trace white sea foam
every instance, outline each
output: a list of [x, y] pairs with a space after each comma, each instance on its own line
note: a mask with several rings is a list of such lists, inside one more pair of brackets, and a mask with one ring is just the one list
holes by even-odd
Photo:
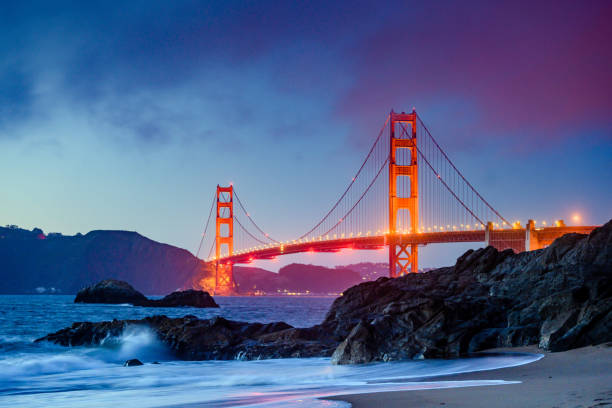
[[124, 331], [121, 336], [117, 337], [109, 336], [102, 341], [98, 353], [100, 357], [110, 362], [122, 362], [126, 360], [136, 358], [144, 362], [160, 361], [171, 359], [172, 355], [166, 346], [160, 341], [152, 330], [146, 327], [136, 325], [134, 326], [128, 326]]
[[[318, 401], [317, 397], [349, 393], [498, 384], [506, 383], [492, 376], [489, 381], [459, 382], [421, 381], [427, 377], [461, 372], [499, 368], [528, 363], [540, 357], [532, 355], [492, 356], [473, 359], [408, 361], [352, 366], [333, 366], [326, 358], [249, 361], [217, 361], [191, 362], [173, 361], [168, 350], [151, 331], [141, 326], [128, 327], [120, 337], [107, 337], [99, 347], [64, 347], [45, 342], [33, 344], [32, 340], [71, 325], [74, 321], [101, 321], [114, 319], [139, 319], [162, 311], [132, 306], [73, 304], [73, 296], [0, 296], [0, 309], [7, 312], [0, 315], [0, 407], [95, 407], [127, 406], [131, 408], [182, 406], [193, 404], [210, 407], [247, 406], [286, 407], [342, 407], [346, 403]], [[240, 321], [285, 321], [294, 325], [309, 326], [321, 322], [331, 303], [330, 299], [240, 298], [219, 298], [222, 309], [189, 310], [202, 319], [217, 315]], [[146, 365], [134, 367], [122, 367], [126, 359], [139, 358]], [[163, 313], [173, 317], [185, 315], [185, 310], [164, 309]], [[160, 361], [159, 365], [150, 363]]]
[[[12, 374], [22, 378], [2, 381], [6, 387], [0, 395], [0, 407], [16, 406], [47, 407], [74, 406], [105, 407], [119, 403], [130, 408], [200, 404], [213, 407], [236, 406], [294, 406], [303, 401], [302, 406], [341, 406], [316, 400], [317, 397], [350, 393], [507, 384], [507, 382], [493, 378], [487, 381], [414, 381], [418, 377], [500, 368], [535, 361], [542, 356], [526, 354], [508, 355], [452, 360], [431, 360], [385, 363], [354, 366], [334, 366], [325, 358], [242, 361], [170, 362], [126, 368], [118, 364], [95, 359], [92, 353], [76, 354], [72, 352], [62, 356], [48, 356], [37, 363], [21, 361], [23, 370]], [[129, 343], [139, 338], [149, 339], [140, 331], [122, 337]]]

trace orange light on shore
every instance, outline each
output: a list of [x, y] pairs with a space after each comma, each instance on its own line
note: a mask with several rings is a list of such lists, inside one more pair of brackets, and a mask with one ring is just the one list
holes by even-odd
[[572, 216], [572, 221], [576, 223], [578, 223], [581, 221], [581, 217], [580, 214], [576, 213], [575, 212]]

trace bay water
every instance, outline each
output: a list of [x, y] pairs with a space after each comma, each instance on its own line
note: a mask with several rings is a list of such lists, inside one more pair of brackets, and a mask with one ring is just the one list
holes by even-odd
[[[308, 327], [322, 322], [334, 299], [329, 297], [215, 297], [220, 309], [174, 308], [147, 308], [128, 305], [74, 304], [74, 296], [54, 295], [0, 295], [0, 407], [101, 407], [123, 406], [131, 408], [152, 407], [222, 407], [245, 406], [278, 407], [341, 407], [349, 404], [319, 398], [332, 395], [401, 390], [492, 385], [508, 383], [495, 377], [485, 381], [427, 381], [427, 377], [514, 366], [538, 360], [541, 355], [517, 353], [448, 360], [427, 360], [336, 366], [331, 364], [329, 358], [300, 358], [251, 361], [206, 361], [190, 362], [177, 360], [149, 329], [128, 328], [121, 337], [105, 339], [101, 345], [93, 347], [63, 347], [45, 342], [35, 343], [35, 339], [68, 326], [77, 321], [102, 321], [116, 319], [138, 319], [157, 314], [179, 317], [189, 314], [202, 318], [209, 318], [219, 315], [232, 320], [262, 322], [284, 321], [296, 327]], [[144, 366], [124, 367], [124, 361], [133, 358], [141, 360]]]

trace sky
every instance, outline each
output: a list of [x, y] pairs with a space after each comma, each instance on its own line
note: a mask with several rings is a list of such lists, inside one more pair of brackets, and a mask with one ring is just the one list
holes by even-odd
[[[4, 1], [0, 7], [0, 217], [0, 223], [69, 234], [97, 229], [134, 230], [155, 240], [196, 251], [216, 184], [233, 183], [257, 223], [281, 239], [289, 239], [316, 223], [341, 194], [362, 161], [390, 109], [406, 112], [414, 107], [453, 161], [493, 206], [510, 219], [569, 219], [579, 213], [582, 224], [601, 224], [612, 218], [612, 3], [608, 1], [572, 1], [352, 2], [183, 1], [75, 2]], [[257, 263], [272, 270], [293, 261], [332, 265], [364, 260], [384, 261], [384, 253], [288, 256], [277, 263]], [[427, 246], [419, 259], [423, 267], [450, 264], [467, 246]]]

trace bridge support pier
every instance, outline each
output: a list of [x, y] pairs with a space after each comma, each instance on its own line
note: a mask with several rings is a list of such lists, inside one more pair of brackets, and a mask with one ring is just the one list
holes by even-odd
[[[390, 112], [390, 145], [389, 168], [389, 236], [388, 240], [389, 250], [389, 277], [395, 277], [418, 272], [418, 246], [414, 244], [406, 244], [401, 242], [401, 236], [397, 234], [397, 219], [398, 211], [402, 209], [408, 210], [410, 218], [410, 233], [416, 233], [418, 229], [418, 175], [417, 152], [417, 116], [414, 110], [411, 114]], [[398, 194], [397, 187], [398, 177], [408, 177], [410, 182], [410, 191]], [[409, 155], [400, 155], [401, 160], [398, 160], [398, 150], [408, 149]], [[402, 226], [405, 230], [407, 226]]]
[[233, 186], [221, 187], [217, 184], [216, 215], [216, 225], [215, 248], [216, 252], [215, 271], [215, 295], [232, 295], [235, 291], [235, 285], [233, 275], [233, 266], [230, 262], [226, 263], [220, 263], [219, 260], [222, 254], [223, 246], [227, 246], [228, 256], [233, 255]]

